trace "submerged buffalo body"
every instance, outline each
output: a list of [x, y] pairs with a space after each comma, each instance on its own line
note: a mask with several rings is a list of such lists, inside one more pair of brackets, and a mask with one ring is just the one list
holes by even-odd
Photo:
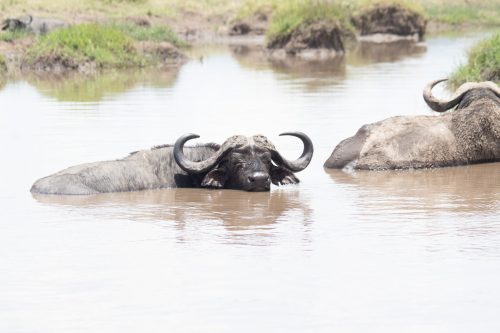
[[305, 169], [311, 160], [313, 152], [312, 142], [305, 134], [298, 132], [282, 133], [300, 138], [304, 144], [304, 149], [300, 158], [294, 161], [290, 161], [281, 156], [274, 146], [266, 137], [259, 135], [250, 137], [240, 136], [229, 137], [222, 145], [207, 144], [184, 148], [184, 143], [199, 136], [192, 134], [181, 136], [174, 145], [159, 146], [152, 149], [135, 152], [123, 159], [83, 164], [71, 167], [36, 181], [30, 191], [34, 193], [51, 194], [92, 194], [110, 192], [134, 191], [147, 189], [177, 187], [195, 187], [228, 188], [250, 191], [270, 191], [270, 183], [278, 184], [292, 184], [300, 182], [293, 173]]
[[18, 18], [9, 18], [4, 20], [1, 25], [1, 30], [15, 31], [16, 30], [24, 30], [32, 32], [38, 34], [45, 34], [59, 28], [66, 27], [67, 25], [64, 21], [52, 18], [48, 18], [34, 17], [30, 15], [26, 15]]
[[457, 106], [456, 110], [437, 116], [398, 116], [361, 127], [355, 135], [340, 142], [324, 165], [327, 168], [348, 168], [374, 170], [441, 167], [487, 162], [500, 161], [500, 90], [494, 82], [468, 83], [461, 86], [450, 100], [440, 100], [433, 96], [431, 91], [434, 85], [445, 80], [437, 80], [428, 84], [424, 90], [424, 100], [434, 111], [443, 112]]

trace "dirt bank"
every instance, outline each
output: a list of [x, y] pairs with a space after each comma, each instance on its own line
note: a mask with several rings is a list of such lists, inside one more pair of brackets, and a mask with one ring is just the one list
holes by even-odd
[[321, 21], [310, 24], [301, 26], [290, 34], [275, 39], [269, 42], [267, 46], [275, 57], [282, 57], [288, 55], [296, 56], [302, 58], [309, 58], [314, 59], [329, 58], [344, 52], [344, 45], [342, 39], [343, 31], [338, 22], [326, 21]]
[[422, 15], [400, 5], [381, 5], [367, 9], [352, 17], [352, 21], [362, 37], [378, 35], [380, 42], [385, 40], [379, 36], [390, 35], [406, 38], [413, 38], [421, 40], [425, 34], [426, 26], [426, 21]]

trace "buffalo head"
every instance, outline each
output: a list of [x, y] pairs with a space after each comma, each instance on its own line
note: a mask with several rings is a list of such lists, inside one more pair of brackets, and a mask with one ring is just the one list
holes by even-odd
[[465, 83], [460, 86], [452, 97], [446, 100], [439, 99], [432, 94], [432, 88], [439, 83], [448, 80], [446, 79], [440, 79], [431, 82], [426, 85], [423, 92], [423, 98], [430, 108], [438, 112], [444, 112], [458, 105], [457, 109], [462, 109], [468, 106], [475, 101], [481, 98], [486, 98], [498, 101], [500, 97], [500, 88], [493, 82], [488, 81], [482, 82], [471, 82]]
[[279, 135], [288, 135], [297, 137], [302, 140], [304, 147], [302, 155], [296, 161], [290, 161], [281, 156], [274, 146], [265, 136], [257, 135], [251, 137], [241, 136], [233, 136], [226, 140], [210, 158], [202, 161], [189, 161], [183, 153], [184, 144], [189, 140], [200, 137], [195, 134], [187, 134], [180, 137], [174, 145], [174, 157], [178, 165], [189, 174], [199, 174], [203, 176], [201, 186], [206, 187], [239, 189], [249, 191], [269, 191], [271, 182], [276, 185], [283, 184], [294, 184], [300, 182], [293, 173], [301, 171], [307, 167], [312, 158], [313, 152], [313, 146], [309, 136], [299, 132], [287, 132]]
[[29, 15], [17, 18], [9, 18], [4, 20], [1, 25], [0, 30], [6, 30], [13, 31], [18, 30], [27, 29], [33, 20], [33, 17], [30, 15]]

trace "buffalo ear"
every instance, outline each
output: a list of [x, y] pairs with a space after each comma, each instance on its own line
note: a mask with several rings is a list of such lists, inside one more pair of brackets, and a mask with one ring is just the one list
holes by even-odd
[[201, 186], [204, 187], [219, 188], [223, 188], [225, 183], [227, 179], [225, 170], [222, 168], [218, 168], [212, 170], [205, 175], [202, 181]]
[[271, 178], [271, 182], [276, 185], [281, 185], [296, 184], [300, 182], [300, 180], [289, 170], [285, 168], [280, 166], [276, 166], [272, 165], [270, 174]]
[[10, 19], [8, 19], [4, 20], [1, 24], [1, 26], [0, 30], [4, 31], [5, 29], [6, 31], [10, 24]]

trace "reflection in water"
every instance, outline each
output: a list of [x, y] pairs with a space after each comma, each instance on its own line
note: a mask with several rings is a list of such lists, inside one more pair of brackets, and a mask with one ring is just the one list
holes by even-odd
[[305, 60], [295, 57], [289, 57], [281, 59], [269, 59], [271, 66], [276, 72], [283, 73], [288, 73], [293, 76], [302, 77], [315, 77], [324, 78], [333, 76], [338, 77], [345, 77], [345, 57], [341, 55], [336, 57], [323, 60], [311, 61], [313, 60]]
[[[220, 222], [225, 229], [230, 232], [230, 238], [238, 237], [238, 242], [249, 243], [259, 242], [262, 236], [269, 236], [275, 224], [285, 221], [293, 220], [307, 226], [312, 217], [312, 211], [304, 195], [300, 195], [299, 189], [250, 193], [242, 191], [226, 190], [184, 189], [161, 189], [135, 192], [107, 193], [95, 195], [73, 196], [33, 195], [37, 201], [44, 204], [68, 206], [72, 208], [81, 208], [86, 216], [90, 212], [108, 217], [123, 218], [139, 221], [157, 221], [169, 222], [169, 227], [173, 222], [175, 229], [189, 233], [193, 231], [185, 228], [190, 223], [207, 223]], [[184, 239], [185, 234], [181, 233], [180, 240]], [[111, 206], [113, 212], [108, 211]]]
[[390, 43], [383, 43], [361, 42], [356, 44], [348, 54], [347, 61], [349, 65], [359, 66], [373, 63], [386, 62], [394, 62], [402, 60], [405, 58], [415, 56], [419, 56], [425, 53], [427, 49], [426, 43], [417, 43], [410, 41], [405, 41], [403, 40]]
[[77, 73], [73, 73], [62, 75], [45, 75], [41, 76], [33, 75], [28, 76], [27, 81], [36, 87], [44, 94], [63, 102], [97, 102], [102, 100], [107, 97], [126, 92], [132, 89], [140, 83], [155, 88], [161, 88], [173, 86], [176, 80], [179, 67], [172, 67], [155, 70], [121, 71], [115, 70], [93, 75], [82, 75]]
[[355, 185], [361, 191], [359, 204], [370, 209], [377, 207], [377, 211], [386, 209], [394, 211], [399, 210], [408, 214], [415, 210], [422, 211], [429, 214], [447, 211], [454, 213], [472, 213], [493, 212], [499, 209], [500, 197], [500, 163], [492, 163], [458, 167], [441, 168], [425, 170], [395, 171], [366, 171], [346, 172], [339, 170], [325, 170], [335, 183]]
[[426, 43], [418, 43], [403, 40], [390, 43], [383, 43], [361, 42], [352, 44], [347, 51], [345, 56], [340, 56], [329, 59], [315, 61], [305, 60], [295, 57], [288, 57], [281, 59], [269, 57], [267, 52], [263, 47], [255, 46], [252, 47], [239, 45], [231, 47], [231, 52], [241, 65], [248, 68], [257, 69], [265, 69], [270, 68], [279, 73], [286, 73], [292, 76], [321, 78], [332, 77], [337, 77], [344, 78], [346, 74], [346, 63], [357, 66], [383, 62], [396, 62], [408, 57], [423, 55], [427, 50]]
[[403, 40], [390, 43], [381, 43], [361, 42], [353, 44], [347, 51], [346, 55], [342, 55], [329, 59], [314, 61], [301, 59], [294, 57], [288, 57], [281, 59], [269, 57], [266, 49], [261, 46], [251, 46], [235, 45], [230, 47], [232, 54], [242, 67], [259, 70], [271, 70], [284, 76], [278, 76], [278, 79], [289, 81], [294, 80], [297, 85], [306, 89], [310, 92], [314, 92], [329, 86], [341, 85], [347, 76], [346, 64], [357, 66], [361, 66], [383, 62], [396, 62], [409, 57], [419, 56], [425, 53], [427, 49], [426, 44]]
[[270, 69], [279, 74], [286, 74], [280, 79], [287, 80], [301, 80], [300, 85], [311, 91], [315, 91], [326, 86], [340, 84], [345, 77], [346, 73], [345, 62], [345, 57], [341, 55], [337, 57], [316, 61], [306, 60], [296, 57], [277, 58], [269, 57], [267, 52], [264, 48], [256, 46], [252, 47], [237, 45], [230, 48], [233, 55], [242, 66], [248, 68], [262, 70], [266, 70]]

